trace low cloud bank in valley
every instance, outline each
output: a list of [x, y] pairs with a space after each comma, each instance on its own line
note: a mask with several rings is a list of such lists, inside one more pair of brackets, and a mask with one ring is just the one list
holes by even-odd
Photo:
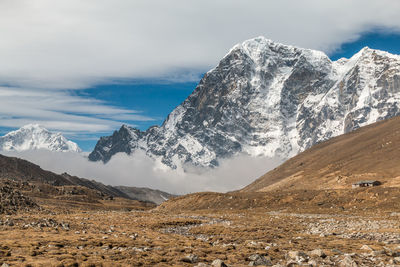
[[40, 166], [44, 169], [59, 173], [67, 172], [72, 175], [95, 180], [110, 185], [121, 185], [141, 187], [146, 187], [163, 190], [175, 194], [182, 194], [203, 191], [211, 191], [224, 192], [239, 189], [250, 183], [260, 176], [282, 163], [281, 159], [274, 158], [252, 157], [243, 155], [228, 159], [222, 160], [220, 166], [214, 169], [192, 168], [185, 172], [182, 170], [173, 170], [161, 168], [160, 164], [151, 159], [142, 152], [129, 155], [122, 153], [117, 154], [106, 164], [99, 162], [91, 162], [85, 157], [77, 153], [54, 152], [39, 150], [34, 151], [16, 152], [2, 152], [4, 155], [22, 158], [30, 161]]

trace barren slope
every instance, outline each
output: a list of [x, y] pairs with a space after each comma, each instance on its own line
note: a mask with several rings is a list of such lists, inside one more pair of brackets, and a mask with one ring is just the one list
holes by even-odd
[[361, 180], [369, 180], [373, 179], [383, 182], [383, 187], [400, 187], [400, 117], [396, 117], [391, 119], [373, 124], [359, 129], [353, 132], [343, 135], [317, 145], [289, 160], [275, 169], [269, 172], [241, 190], [243, 192], [300, 189], [339, 189], [350, 188], [352, 183]]

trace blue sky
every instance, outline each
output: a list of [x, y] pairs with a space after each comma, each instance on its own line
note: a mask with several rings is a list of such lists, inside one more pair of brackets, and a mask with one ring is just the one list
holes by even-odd
[[[126, 121], [120, 122], [134, 126], [144, 131], [151, 126], [156, 125], [161, 125], [164, 120], [169, 113], [189, 96], [197, 85], [198, 81], [174, 83], [147, 80], [142, 81], [119, 83], [99, 86], [81, 91], [80, 93], [106, 102], [111, 105], [122, 107], [127, 109], [140, 111], [140, 113], [153, 119], [146, 121]], [[97, 135], [92, 135], [96, 138], [93, 140], [75, 140], [82, 149], [90, 151], [94, 146], [97, 140]]]
[[135, 126], [143, 130], [152, 125], [160, 125], [168, 114], [194, 90], [203, 73], [214, 67], [223, 56], [236, 44], [261, 35], [281, 43], [324, 51], [333, 59], [351, 56], [365, 46], [399, 54], [400, 32], [400, 0], [331, 0], [275, 1], [253, 0], [250, 5], [248, 0], [156, 0], [138, 1], [58, 0], [56, 6], [52, 0], [30, 1], [0, 1], [0, 97], [0, 135], [29, 123], [38, 123], [53, 131], [60, 131], [86, 151], [90, 151], [100, 136], [109, 135], [124, 123]]
[[400, 54], [400, 34], [393, 33], [381, 30], [373, 30], [363, 34], [360, 38], [355, 41], [342, 44], [338, 50], [334, 52], [329, 55], [332, 60], [336, 60], [342, 57], [348, 58], [350, 57], [359, 51], [364, 47], [367, 46], [371, 48], [385, 51], [389, 52], [393, 54]]

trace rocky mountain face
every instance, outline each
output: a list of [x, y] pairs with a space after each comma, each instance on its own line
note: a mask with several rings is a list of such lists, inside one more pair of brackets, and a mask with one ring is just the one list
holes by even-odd
[[0, 138], [0, 150], [5, 151], [23, 151], [28, 150], [43, 149], [53, 151], [58, 151], [79, 152], [81, 151], [77, 144], [73, 142], [68, 140], [60, 133], [53, 133], [49, 131], [41, 126], [37, 124], [30, 124], [26, 125], [15, 131], [10, 132], [4, 136]]
[[258, 37], [234, 46], [215, 68], [206, 73], [193, 93], [167, 117], [162, 126], [151, 127], [145, 132], [124, 125], [111, 136], [101, 138], [88, 158], [93, 161], [107, 161], [117, 152], [131, 153], [137, 150], [143, 150], [151, 157], [174, 169], [186, 163], [200, 166], [213, 167], [218, 165], [218, 160], [242, 153], [254, 156], [280, 157], [285, 159], [293, 156], [315, 144], [374, 122], [398, 115], [400, 102], [400, 56], [394, 55], [365, 47], [351, 58], [332, 61], [322, 52], [280, 44], [262, 37]]

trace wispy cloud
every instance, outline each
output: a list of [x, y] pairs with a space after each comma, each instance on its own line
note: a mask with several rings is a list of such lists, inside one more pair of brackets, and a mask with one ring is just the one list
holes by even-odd
[[173, 193], [180, 194], [202, 191], [215, 191], [224, 192], [239, 189], [247, 185], [268, 171], [278, 166], [282, 161], [281, 159], [244, 156], [238, 156], [232, 159], [228, 159], [222, 160], [219, 168], [213, 169], [197, 169], [193, 168], [185, 172], [179, 170], [165, 169], [161, 170], [155, 161], [146, 156], [144, 152], [136, 152], [130, 156], [123, 153], [118, 153], [106, 164], [99, 162], [91, 162], [78, 153], [67, 153], [36, 150], [35, 151], [15, 152], [5, 152], [6, 155], [20, 157], [31, 161], [45, 169], [58, 173], [67, 172], [73, 175], [96, 180], [111, 185], [121, 185], [147, 187], [158, 189]]
[[59, 130], [69, 134], [107, 132], [120, 126], [123, 121], [146, 121], [153, 120], [152, 118], [142, 115], [137, 111], [110, 106], [103, 102], [95, 99], [71, 95], [66, 91], [60, 90], [30, 89], [14, 87], [0, 87], [0, 126], [7, 127], [19, 127], [25, 124], [35, 122], [40, 124], [50, 129]]

